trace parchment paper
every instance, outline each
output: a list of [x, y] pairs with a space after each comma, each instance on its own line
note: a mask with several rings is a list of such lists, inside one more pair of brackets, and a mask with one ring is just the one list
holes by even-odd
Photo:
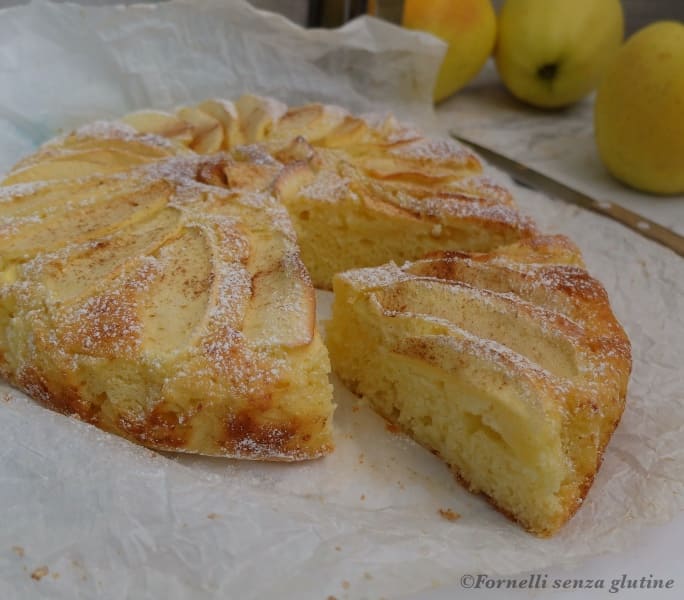
[[[613, 223], [509, 183], [522, 207], [548, 231], [568, 232], [580, 245], [592, 272], [603, 281], [633, 342], [634, 368], [625, 415], [606, 453], [604, 465], [581, 511], [560, 534], [549, 540], [535, 539], [459, 487], [441, 462], [405, 438], [387, 431], [382, 421], [335, 381], [337, 450], [325, 459], [303, 464], [268, 464], [157, 454], [43, 408], [0, 383], [0, 597], [65, 599], [182, 598], [365, 598], [392, 597], [456, 581], [463, 572], [512, 573], [568, 564], [636, 543], [641, 528], [669, 519], [684, 507], [684, 408], [682, 400], [684, 341], [684, 260]], [[368, 19], [352, 23], [340, 32], [304, 31], [281, 18], [257, 12], [241, 2], [219, 0], [147, 7], [90, 9], [40, 3], [0, 12], [0, 168], [5, 168], [60, 130], [146, 106], [165, 108], [211, 96], [235, 97], [246, 90], [273, 95], [287, 102], [332, 101], [358, 111], [389, 109], [430, 128], [430, 88], [444, 48], [431, 38]], [[319, 293], [319, 315], [328, 317], [331, 294]], [[441, 518], [438, 509], [451, 509], [463, 515], [454, 523]]]

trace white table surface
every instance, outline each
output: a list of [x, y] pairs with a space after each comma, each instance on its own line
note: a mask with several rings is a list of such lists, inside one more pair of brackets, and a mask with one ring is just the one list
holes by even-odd
[[[603, 168], [596, 151], [593, 136], [593, 98], [588, 98], [575, 106], [561, 111], [544, 112], [526, 106], [512, 98], [498, 82], [493, 65], [489, 63], [478, 78], [468, 87], [437, 108], [438, 123], [444, 132], [454, 130], [478, 142], [539, 170], [600, 200], [608, 200], [624, 206], [684, 235], [684, 196], [664, 198], [646, 195], [627, 188], [612, 178]], [[525, 598], [633, 598], [684, 598], [684, 513], [680, 513], [672, 522], [646, 528], [638, 544], [626, 551], [603, 555], [569, 569], [551, 569], [534, 573], [547, 574], [547, 588], [538, 590], [474, 589], [459, 585], [446, 587], [410, 597], [411, 599], [444, 600], [464, 597], [484, 599]], [[642, 577], [675, 581], [671, 589], [622, 589], [614, 593], [609, 592], [612, 580], [621, 578], [624, 573], [630, 580]], [[586, 586], [588, 580], [603, 580], [605, 588], [565, 590], [552, 588], [555, 579], [579, 580]], [[529, 578], [529, 573], [510, 578], [519, 581]]]

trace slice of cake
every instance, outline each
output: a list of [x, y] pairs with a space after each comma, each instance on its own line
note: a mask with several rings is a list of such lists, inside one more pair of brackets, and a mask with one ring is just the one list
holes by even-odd
[[329, 360], [316, 328], [314, 290], [300, 256], [288, 214], [271, 192], [271, 182], [283, 167], [269, 156], [242, 161], [223, 155], [208, 158], [190, 154], [164, 140], [119, 127], [88, 128], [48, 146], [13, 170], [0, 194], [0, 375], [48, 406], [155, 449], [270, 460], [297, 460], [317, 457], [332, 451], [332, 389], [328, 380]]
[[[448, 249], [471, 250], [487, 250], [511, 243], [534, 234], [535, 230], [531, 220], [521, 215], [507, 194], [482, 180], [470, 179], [467, 192], [441, 184], [411, 183], [412, 173], [408, 172], [406, 180], [378, 180], [353, 163], [345, 151], [314, 149], [308, 177], [302, 172], [296, 189], [277, 186], [279, 197], [290, 214], [298, 237], [303, 259], [317, 287], [330, 289], [333, 274], [362, 266], [377, 266], [390, 261], [401, 262], [418, 259], [431, 252]], [[427, 175], [431, 170], [427, 165], [424, 170]]]
[[498, 509], [541, 537], [554, 533], [573, 515], [588, 492], [608, 442], [622, 414], [631, 363], [629, 340], [613, 315], [604, 288], [585, 271], [578, 250], [564, 237], [539, 237], [490, 253], [443, 253], [399, 267], [393, 264], [343, 273], [334, 278], [335, 301], [327, 339], [334, 371], [356, 393], [367, 399], [377, 411], [424, 446], [441, 456], [470, 490], [484, 493]]

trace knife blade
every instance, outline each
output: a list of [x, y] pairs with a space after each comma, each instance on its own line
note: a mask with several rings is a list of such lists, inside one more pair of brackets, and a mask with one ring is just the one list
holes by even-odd
[[519, 184], [542, 192], [614, 220], [645, 237], [654, 241], [672, 250], [684, 258], [684, 238], [673, 231], [628, 209], [611, 202], [599, 201], [579, 191], [549, 177], [536, 170], [456, 133], [451, 132], [451, 136], [470, 147], [494, 166], [508, 173]]

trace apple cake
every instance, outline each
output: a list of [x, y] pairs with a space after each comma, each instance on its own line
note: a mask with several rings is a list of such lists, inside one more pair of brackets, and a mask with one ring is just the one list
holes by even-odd
[[482, 163], [471, 153], [451, 141], [431, 139], [388, 116], [357, 117], [338, 107], [314, 104], [290, 108], [273, 99], [245, 95], [236, 101], [210, 100], [172, 112], [146, 111], [129, 114], [119, 121], [94, 123], [49, 142], [15, 166], [0, 186], [0, 376], [48, 406], [151, 448], [266, 460], [305, 460], [331, 452], [333, 402], [328, 353], [316, 328], [314, 287], [334, 289], [336, 296], [328, 343], [336, 372], [382, 414], [446, 460], [469, 488], [486, 493], [500, 509], [537, 534], [551, 534], [574, 512], [588, 490], [606, 444], [621, 415], [630, 364], [629, 342], [612, 314], [603, 287], [585, 273], [578, 250], [564, 238], [540, 236], [532, 220], [519, 213], [509, 192], [484, 177]]
[[367, 400], [378, 412], [447, 462], [460, 480], [472, 491], [484, 493], [497, 508], [537, 535], [546, 536], [558, 530], [580, 506], [601, 463], [603, 451], [622, 415], [631, 363], [629, 340], [612, 313], [604, 288], [585, 271], [579, 251], [563, 236], [532, 238], [489, 253], [445, 252], [399, 266], [392, 263], [376, 268], [359, 269], [336, 275], [333, 282], [335, 296], [332, 319], [327, 329], [327, 342], [333, 368], [346, 385]]

